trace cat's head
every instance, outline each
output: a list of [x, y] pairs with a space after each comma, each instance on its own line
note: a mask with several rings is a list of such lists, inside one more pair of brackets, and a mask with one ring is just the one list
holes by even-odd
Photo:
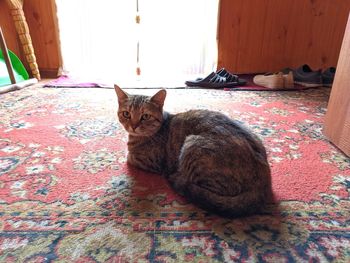
[[115, 89], [118, 99], [119, 108], [118, 109], [118, 117], [120, 122], [128, 133], [133, 136], [151, 136], [157, 132], [160, 128], [162, 124], [163, 120], [163, 108], [164, 102], [166, 95], [166, 91], [163, 89], [159, 91], [153, 96], [135, 95], [131, 95], [122, 90], [119, 86], [115, 85]]

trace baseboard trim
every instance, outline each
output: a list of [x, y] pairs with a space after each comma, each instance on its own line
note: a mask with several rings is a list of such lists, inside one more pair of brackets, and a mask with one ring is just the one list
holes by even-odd
[[40, 69], [40, 74], [42, 79], [49, 78], [57, 78], [58, 76], [58, 74], [59, 70], [57, 69], [44, 69], [40, 68], [39, 71]]

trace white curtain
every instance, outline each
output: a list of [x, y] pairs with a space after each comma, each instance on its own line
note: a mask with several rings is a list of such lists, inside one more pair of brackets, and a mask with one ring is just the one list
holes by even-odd
[[[99, 81], [105, 83], [117, 83], [123, 86], [180, 86], [187, 79], [192, 79], [197, 76], [205, 75], [216, 69], [217, 55], [216, 30], [217, 28], [218, 0], [139, 0], [138, 5], [140, 20], [140, 25], [135, 22], [137, 6], [137, 0], [56, 0], [63, 62], [63, 73], [89, 81]], [[139, 42], [139, 63], [137, 63], [137, 48]], [[136, 70], [139, 66], [142, 73], [137, 77]]]

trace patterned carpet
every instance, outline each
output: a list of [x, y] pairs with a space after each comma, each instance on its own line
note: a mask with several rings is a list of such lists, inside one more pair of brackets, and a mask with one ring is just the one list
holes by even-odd
[[[193, 108], [203, 108], [221, 111], [244, 123], [261, 136], [267, 148], [272, 171], [274, 192], [280, 206], [267, 208], [264, 214], [241, 219], [227, 219], [208, 214], [188, 203], [171, 189], [165, 180], [158, 175], [144, 173], [125, 165], [127, 135], [116, 120], [117, 101], [113, 89], [51, 89], [32, 86], [19, 91], [3, 94], [0, 98], [0, 262], [234, 262], [350, 262], [350, 160], [328, 142], [321, 133], [330, 89], [322, 88], [303, 91], [271, 92], [228, 91], [216, 90], [169, 90], [165, 108], [170, 111], [177, 112]], [[146, 94], [155, 90], [137, 90]]]

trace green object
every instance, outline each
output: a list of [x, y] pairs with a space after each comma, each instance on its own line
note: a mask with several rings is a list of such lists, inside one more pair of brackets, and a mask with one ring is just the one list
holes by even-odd
[[[29, 75], [24, 66], [20, 60], [12, 51], [8, 50], [9, 55], [12, 65], [16, 81], [16, 83], [24, 81], [29, 79]], [[12, 84], [9, 76], [4, 58], [1, 49], [0, 50], [0, 86], [4, 86]]]

